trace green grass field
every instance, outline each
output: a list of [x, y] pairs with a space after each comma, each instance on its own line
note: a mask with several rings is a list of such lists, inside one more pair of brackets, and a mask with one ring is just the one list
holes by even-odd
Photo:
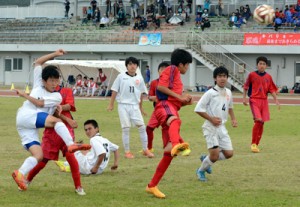
[[[205, 141], [202, 135], [201, 126], [204, 120], [193, 112], [195, 105], [184, 107], [180, 112], [183, 124], [181, 130], [182, 137], [191, 144], [192, 154], [188, 157], [179, 156], [175, 158], [159, 185], [159, 189], [167, 195], [166, 199], [158, 199], [145, 192], [146, 185], [150, 181], [162, 154], [160, 130], [155, 131], [154, 147], [156, 157], [152, 160], [137, 154], [141, 147], [136, 127], [131, 129], [131, 150], [137, 157], [132, 160], [123, 159], [123, 150], [120, 125], [116, 105], [114, 111], [109, 113], [106, 109], [108, 100], [76, 100], [77, 110], [74, 116], [80, 126], [76, 131], [76, 138], [89, 142], [83, 131], [83, 122], [88, 119], [96, 119], [100, 125], [101, 134], [120, 146], [121, 157], [118, 172], [111, 172], [109, 168], [102, 175], [82, 176], [82, 184], [87, 194], [86, 196], [78, 196], [74, 192], [71, 174], [60, 172], [54, 162], [50, 162], [47, 166], [33, 181], [26, 192], [19, 192], [11, 176], [12, 171], [18, 168], [29, 154], [22, 148], [15, 124], [16, 111], [23, 102], [23, 98], [6, 98], [0, 97], [0, 105], [2, 118], [0, 122], [0, 138], [1, 142], [0, 155], [0, 206], [26, 206], [30, 207], [53, 206], [78, 206], [125, 207], [158, 206], [162, 207], [209, 206], [239, 207], [256, 206], [270, 207], [277, 206], [300, 206], [300, 163], [299, 154], [300, 144], [299, 139], [300, 113], [299, 106], [282, 106], [281, 111], [277, 110], [275, 106], [271, 106], [271, 121], [265, 124], [265, 129], [261, 144], [261, 153], [255, 154], [250, 152], [251, 129], [253, 124], [249, 108], [242, 105], [235, 105], [235, 113], [239, 124], [239, 128], [233, 128], [228, 124], [227, 128], [231, 136], [235, 152], [234, 157], [229, 160], [217, 162], [213, 167], [213, 174], [206, 177], [210, 180], [206, 183], [202, 183], [196, 178], [195, 171], [200, 165], [199, 156], [203, 153], [207, 153]], [[147, 123], [153, 109], [151, 103], [145, 101], [144, 106], [149, 115], [144, 119]]]

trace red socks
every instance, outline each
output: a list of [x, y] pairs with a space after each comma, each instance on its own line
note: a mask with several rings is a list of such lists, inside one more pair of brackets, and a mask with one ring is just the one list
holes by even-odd
[[30, 183], [36, 175], [44, 168], [49, 160], [45, 158], [43, 158], [43, 160], [36, 165], [28, 174], [27, 179]]
[[181, 141], [179, 141], [181, 138], [179, 133], [180, 131], [181, 120], [177, 119], [173, 120], [170, 124], [169, 129], [169, 134], [170, 140], [172, 144], [172, 146], [178, 145], [177, 144]]
[[152, 128], [148, 126], [146, 127], [146, 131], [148, 138], [148, 147], [147, 145], [148, 149], [152, 149], [153, 147], [153, 143], [154, 133], [153, 135], [154, 128]]
[[80, 177], [79, 166], [77, 161], [73, 153], [66, 152], [66, 159], [68, 162], [70, 166], [71, 171], [74, 184], [76, 189], [79, 187], [81, 187], [81, 182]]
[[153, 187], [157, 186], [164, 174], [168, 168], [173, 158], [170, 153], [171, 152], [164, 152], [164, 153], [163, 157], [158, 165], [155, 173], [152, 179], [148, 185], [150, 188]]
[[252, 131], [252, 144], [254, 144], [258, 145], [262, 136], [263, 130], [263, 126], [264, 122], [259, 121], [255, 121], [254, 124]]

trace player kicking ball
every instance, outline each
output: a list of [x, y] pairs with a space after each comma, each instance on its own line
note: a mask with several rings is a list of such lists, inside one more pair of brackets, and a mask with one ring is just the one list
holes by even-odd
[[196, 106], [194, 111], [206, 120], [202, 126], [203, 130], [203, 134], [206, 140], [207, 146], [209, 152], [209, 156], [201, 156], [200, 158], [202, 162], [201, 167], [197, 169], [196, 173], [200, 181], [204, 182], [208, 181], [207, 180], [205, 173], [211, 174], [212, 172], [211, 166], [218, 160], [223, 160], [231, 158], [233, 155], [233, 150], [232, 143], [225, 125], [229, 113], [233, 127], [237, 127], [237, 122], [233, 110], [233, 103], [232, 94], [230, 90], [225, 87], [227, 83], [228, 77], [228, 70], [221, 66], [214, 69], [213, 75], [216, 85], [205, 93], [198, 102]]
[[87, 144], [75, 144], [68, 129], [61, 119], [60, 119], [52, 115], [56, 113], [59, 115], [62, 109], [60, 105], [62, 98], [61, 94], [57, 92], [54, 92], [59, 82], [59, 73], [56, 66], [48, 65], [43, 70], [42, 66], [46, 61], [65, 54], [65, 50], [59, 49], [59, 50], [39, 58], [35, 61], [33, 89], [29, 95], [16, 89], [18, 95], [27, 99], [23, 104], [23, 106], [18, 109], [16, 120], [17, 129], [20, 136], [23, 147], [32, 155], [26, 159], [18, 170], [16, 170], [11, 174], [20, 189], [25, 191], [27, 188], [27, 180], [25, 179], [25, 175], [36, 166], [38, 162], [42, 161], [43, 157], [43, 153], [39, 139], [39, 128], [54, 128], [55, 132], [61, 137], [67, 146], [68, 152], [72, 153], [78, 150], [87, 150], [91, 148], [91, 146]]
[[[78, 161], [80, 173], [85, 175], [94, 174], [101, 174], [108, 165], [111, 152], [115, 153], [114, 154], [114, 163], [111, 168], [112, 171], [114, 171], [118, 168], [119, 158], [119, 153], [118, 149], [119, 147], [100, 135], [99, 132], [99, 128], [98, 123], [94, 120], [87, 120], [84, 124], [84, 129], [86, 134], [90, 139], [90, 143], [92, 147], [90, 151], [86, 152], [78, 151], [74, 153], [75, 157]], [[61, 171], [66, 172], [71, 172], [70, 166], [68, 162], [60, 161], [55, 162], [60, 168]]]

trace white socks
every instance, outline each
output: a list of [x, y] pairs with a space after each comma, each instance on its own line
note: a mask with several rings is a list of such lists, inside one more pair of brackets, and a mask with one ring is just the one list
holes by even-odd
[[129, 142], [130, 128], [126, 127], [127, 128], [122, 128], [122, 139], [125, 151], [125, 152], [129, 152], [130, 151]]
[[217, 160], [225, 160], [226, 158], [221, 150], [219, 153], [219, 159]]
[[67, 146], [69, 146], [73, 144], [74, 144], [73, 139], [68, 129], [64, 123], [62, 122], [57, 122], [54, 127], [55, 132], [61, 137]]
[[206, 157], [203, 161], [200, 168], [201, 171], [206, 171], [209, 167], [213, 165], [213, 163], [209, 158], [209, 156], [206, 156]]
[[19, 172], [23, 174], [24, 175], [28, 174], [30, 171], [31, 170], [36, 166], [38, 162], [36, 158], [32, 156], [31, 156], [27, 158], [26, 158], [24, 162], [20, 168], [19, 167]]
[[142, 127], [141, 125], [138, 129], [140, 135], [140, 139], [141, 141], [143, 150], [147, 150], [148, 140], [147, 134], [146, 132], [146, 128], [144, 124]]

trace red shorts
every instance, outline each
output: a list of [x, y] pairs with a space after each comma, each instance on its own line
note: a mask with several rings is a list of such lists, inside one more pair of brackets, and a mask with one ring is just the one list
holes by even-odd
[[[62, 139], [55, 131], [53, 128], [46, 128], [44, 132], [42, 142], [42, 151], [43, 149], [44, 158], [51, 160], [58, 160], [59, 156], [59, 151], [61, 150], [64, 157], [67, 150], [67, 147], [65, 143]], [[74, 141], [74, 129], [68, 126], [67, 127]]]
[[156, 117], [154, 112], [153, 112], [148, 122], [147, 126], [148, 126], [154, 129], [154, 128], [158, 128], [160, 125]]
[[161, 124], [162, 128], [162, 136], [163, 146], [165, 147], [170, 141], [169, 135], [168, 133], [169, 127], [166, 122], [167, 122], [167, 119], [171, 116], [177, 116], [179, 120], [180, 118], [178, 112], [179, 108], [167, 101], [162, 101], [157, 104], [153, 113], [154, 113], [157, 120], [160, 126]]
[[253, 116], [254, 119], [262, 119], [263, 122], [269, 121], [270, 119], [270, 115], [269, 111], [268, 100], [266, 99], [256, 99], [250, 98], [249, 100], [250, 106]]

